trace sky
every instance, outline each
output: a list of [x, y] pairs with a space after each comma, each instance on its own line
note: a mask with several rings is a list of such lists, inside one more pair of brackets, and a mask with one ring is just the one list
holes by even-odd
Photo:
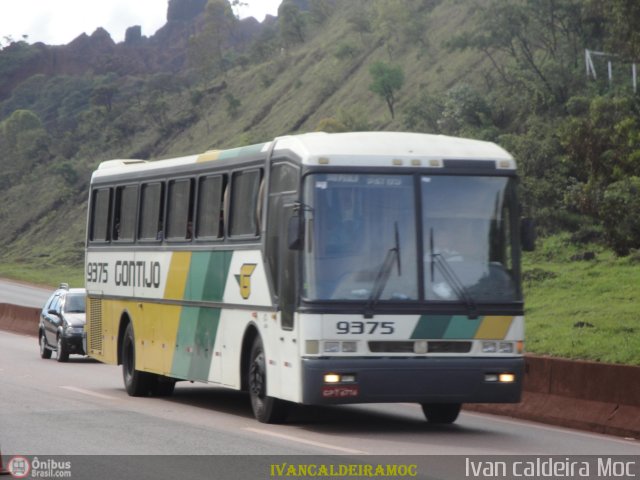
[[[141, 25], [143, 36], [151, 36], [166, 23], [168, 0], [0, 0], [0, 47], [9, 44], [8, 38], [14, 41], [25, 40], [29, 43], [42, 42], [49, 45], [58, 45], [67, 44], [83, 33], [91, 35], [98, 27], [102, 27], [108, 31], [115, 42], [123, 42], [126, 29], [134, 25]], [[253, 16], [261, 22], [266, 14], [276, 15], [278, 7], [282, 0], [242, 0], [247, 6], [238, 11], [241, 18]]]

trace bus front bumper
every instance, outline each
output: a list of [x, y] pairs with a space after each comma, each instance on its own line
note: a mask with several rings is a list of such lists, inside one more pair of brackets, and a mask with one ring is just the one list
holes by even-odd
[[383, 403], [404, 402], [427, 403], [516, 403], [520, 401], [524, 371], [524, 357], [495, 358], [479, 357], [373, 358], [346, 358], [302, 358], [303, 404], [318, 405], [356, 403]]

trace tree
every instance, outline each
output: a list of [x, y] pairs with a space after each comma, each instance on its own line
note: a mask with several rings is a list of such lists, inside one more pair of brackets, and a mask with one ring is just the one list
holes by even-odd
[[188, 52], [190, 62], [200, 74], [204, 82], [218, 73], [224, 73], [228, 70], [229, 66], [226, 56], [228, 52], [231, 39], [239, 22], [234, 14], [231, 5], [225, 0], [209, 0], [205, 8], [204, 25], [200, 33], [190, 38]]
[[110, 113], [113, 107], [113, 100], [116, 95], [118, 91], [118, 86], [114, 83], [112, 84], [105, 84], [99, 85], [94, 88], [91, 94], [91, 102], [92, 104], [100, 107], [104, 107], [107, 112]]
[[395, 93], [402, 88], [404, 81], [404, 74], [402, 70], [399, 66], [390, 66], [382, 62], [376, 62], [370, 66], [370, 73], [373, 80], [370, 85], [369, 89], [384, 99], [390, 111], [392, 118], [395, 118], [394, 105], [396, 100]]
[[[8, 157], [12, 157], [19, 160], [18, 165], [6, 165], [9, 167], [17, 167], [17, 170], [23, 171], [34, 164], [48, 160], [51, 156], [49, 149], [50, 143], [50, 138], [47, 132], [43, 127], [39, 117], [33, 112], [29, 110], [15, 110], [1, 125], [2, 137], [6, 143]], [[0, 157], [0, 163], [4, 160]]]
[[278, 9], [278, 22], [282, 41], [284, 46], [290, 46], [299, 43], [304, 43], [305, 39], [305, 26], [304, 19], [300, 10], [295, 4], [284, 1]]
[[596, 5], [603, 10], [602, 14], [607, 18], [606, 27], [606, 45], [608, 50], [616, 53], [627, 59], [637, 60], [640, 55], [640, 30], [637, 28], [640, 23], [640, 3], [632, 0], [609, 0], [606, 2], [596, 2]]
[[[503, 85], [522, 98], [522, 104], [526, 106], [524, 115], [528, 115], [533, 108], [562, 104], [569, 98], [571, 90], [584, 81], [582, 58], [585, 46], [601, 43], [603, 37], [598, 27], [603, 18], [591, 7], [590, 2], [574, 0], [547, 0], [511, 2], [495, 0], [478, 9], [474, 29], [454, 37], [448, 43], [449, 48], [469, 48], [481, 51], [489, 60]], [[536, 104], [528, 105], [524, 96], [528, 96]]]

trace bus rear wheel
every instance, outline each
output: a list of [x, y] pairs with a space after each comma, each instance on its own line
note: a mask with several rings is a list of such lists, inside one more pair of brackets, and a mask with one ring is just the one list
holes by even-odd
[[154, 382], [155, 378], [151, 374], [137, 370], [135, 364], [135, 340], [133, 326], [130, 322], [125, 331], [122, 346], [122, 364], [123, 380], [127, 393], [131, 396], [147, 396], [152, 390], [154, 386]]
[[285, 421], [289, 410], [289, 406], [287, 402], [266, 395], [266, 365], [264, 349], [261, 338], [257, 337], [254, 341], [251, 351], [248, 373], [248, 382], [251, 404], [255, 418], [262, 423], [281, 423]]
[[457, 403], [453, 403], [449, 404], [421, 404], [423, 412], [428, 422], [434, 424], [451, 424], [455, 422], [461, 410], [461, 404]]

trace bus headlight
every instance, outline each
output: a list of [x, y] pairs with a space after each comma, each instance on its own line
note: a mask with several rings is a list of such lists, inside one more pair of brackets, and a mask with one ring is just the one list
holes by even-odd
[[324, 344], [324, 353], [337, 353], [341, 352], [346, 353], [352, 353], [357, 352], [357, 341], [345, 341], [341, 342], [337, 341], [325, 341]]
[[357, 342], [353, 341], [344, 341], [346, 342], [342, 342], [342, 352], [349, 353], [353, 353], [357, 351]]
[[499, 382], [502, 383], [513, 383], [515, 380], [515, 375], [510, 373], [504, 373], [499, 375]]
[[498, 352], [501, 353], [513, 353], [514, 351], [514, 346], [512, 342], [500, 342], [498, 348]]
[[324, 352], [327, 353], [336, 353], [340, 352], [340, 342], [324, 342]]
[[486, 342], [482, 342], [482, 353], [496, 353], [497, 349], [497, 342], [485, 341]]
[[325, 374], [324, 377], [324, 382], [327, 383], [339, 383], [340, 381], [340, 375], [336, 374]]

